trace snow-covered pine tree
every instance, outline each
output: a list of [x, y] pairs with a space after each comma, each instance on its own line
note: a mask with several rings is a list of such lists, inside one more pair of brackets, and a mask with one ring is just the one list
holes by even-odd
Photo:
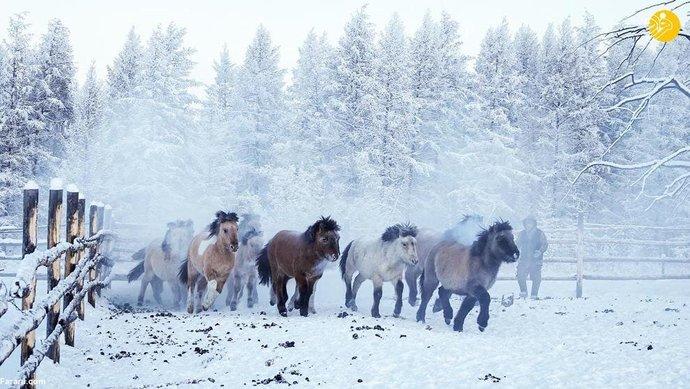
[[[95, 186], [93, 174], [96, 169], [94, 154], [96, 142], [101, 136], [104, 112], [104, 95], [103, 86], [96, 73], [95, 64], [92, 62], [87, 73], [84, 83], [76, 94], [74, 122], [67, 128], [65, 143], [66, 156], [61, 175], [72, 182], [76, 182], [82, 190], [89, 190]], [[98, 150], [99, 155], [102, 150]]]
[[375, 193], [380, 185], [379, 169], [381, 158], [380, 149], [381, 143], [378, 100], [377, 96], [379, 87], [376, 79], [375, 68], [376, 49], [374, 39], [374, 27], [366, 12], [365, 6], [355, 12], [345, 27], [345, 31], [338, 44], [334, 73], [334, 94], [332, 101], [334, 120], [338, 128], [338, 134], [341, 141], [340, 146], [334, 150], [337, 161], [337, 172], [339, 176], [334, 179], [343, 183], [342, 193], [347, 196], [359, 196], [367, 189]]
[[381, 164], [379, 168], [383, 187], [387, 190], [386, 196], [389, 201], [388, 205], [394, 206], [403, 201], [410, 201], [408, 196], [416, 162], [413, 155], [414, 150], [419, 147], [419, 138], [413, 125], [414, 106], [411, 91], [411, 85], [408, 47], [403, 24], [398, 15], [394, 14], [385, 28], [379, 40], [376, 61], [376, 76], [378, 85], [377, 104], [380, 110]]
[[244, 62], [239, 71], [237, 89], [242, 108], [238, 120], [238, 140], [241, 145], [238, 153], [241, 163], [238, 176], [238, 190], [243, 202], [253, 209], [259, 209], [261, 202], [259, 195], [265, 194], [268, 188], [269, 172], [272, 161], [271, 147], [282, 133], [285, 126], [285, 101], [283, 89], [283, 80], [284, 70], [279, 67], [279, 50], [273, 43], [269, 33], [263, 26], [259, 26], [252, 42], [247, 49]]
[[59, 166], [59, 157], [65, 154], [63, 141], [68, 127], [74, 120], [74, 96], [76, 67], [74, 63], [72, 48], [68, 28], [58, 19], [54, 19], [49, 22], [47, 31], [42, 37], [36, 57], [33, 78], [34, 85], [31, 97], [37, 119], [43, 123], [43, 128], [32, 141], [37, 151], [32, 164], [32, 172], [35, 177], [48, 177], [54, 168]]
[[36, 148], [34, 140], [43, 129], [43, 123], [36, 119], [37, 115], [31, 102], [33, 54], [30, 47], [30, 36], [24, 14], [17, 14], [10, 18], [7, 30], [7, 38], [4, 42], [5, 50], [5, 75], [3, 83], [0, 87], [1, 100], [4, 104], [0, 130], [0, 166], [0, 220], [19, 216], [20, 190], [28, 179], [32, 179], [32, 163], [43, 151]]

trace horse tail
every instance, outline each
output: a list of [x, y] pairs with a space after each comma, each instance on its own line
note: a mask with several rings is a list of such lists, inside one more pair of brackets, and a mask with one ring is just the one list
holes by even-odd
[[256, 260], [256, 264], [259, 276], [260, 284], [264, 285], [268, 285], [271, 279], [271, 272], [268, 254], [268, 245], [266, 245], [260, 252]]
[[144, 272], [145, 271], [144, 267], [144, 263], [142, 260], [141, 262], [137, 264], [134, 268], [131, 269], [127, 275], [127, 279], [129, 283], [130, 283], [139, 278]]
[[349, 251], [353, 242], [352, 240], [346, 247], [342, 253], [339, 265], [342, 279], [345, 279], [346, 267], [347, 260]]
[[146, 247], [143, 248], [137, 251], [131, 255], [131, 258], [136, 261], [142, 261], [145, 259], [146, 253]]
[[178, 278], [182, 284], [186, 285], [188, 281], [188, 264], [189, 260], [187, 257], [181, 264], [178, 271]]

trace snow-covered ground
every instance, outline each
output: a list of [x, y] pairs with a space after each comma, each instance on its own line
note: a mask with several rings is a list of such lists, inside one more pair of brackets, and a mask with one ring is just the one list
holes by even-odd
[[[98, 309], [88, 309], [86, 323], [77, 323], [77, 348], [64, 347], [60, 366], [45, 360], [37, 375], [49, 381], [47, 386], [84, 387], [152, 387], [199, 383], [206, 387], [232, 387], [268, 384], [332, 387], [447, 387], [491, 385], [497, 382], [515, 387], [551, 387], [563, 385], [579, 387], [679, 386], [690, 385], [690, 281], [603, 282], [589, 280], [585, 285], [586, 299], [573, 299], [574, 282], [544, 282], [542, 294], [548, 298], [538, 301], [517, 301], [511, 307], [502, 307], [498, 300], [492, 302], [489, 326], [485, 332], [479, 332], [475, 324], [477, 308], [469, 315], [463, 333], [453, 332], [439, 314], [428, 313], [427, 324], [415, 323], [415, 309], [405, 303], [402, 318], [392, 318], [393, 290], [386, 286], [381, 311], [386, 316], [377, 320], [368, 315], [371, 299], [371, 285], [363, 286], [358, 297], [359, 313], [351, 313], [342, 307], [344, 288], [336, 269], [329, 269], [317, 288], [317, 314], [304, 319], [293, 311], [288, 318], [279, 317], [274, 307], [267, 305], [267, 288], [260, 288], [261, 303], [251, 311], [244, 306], [237, 312], [230, 312], [224, 305], [224, 293], [216, 304], [217, 311], [197, 315], [161, 310], [148, 295], [148, 307], [132, 308], [139, 285], [116, 282]], [[514, 282], [497, 282], [491, 292], [494, 297], [515, 292]], [[17, 366], [8, 361], [1, 371], [4, 378], [11, 376]]]

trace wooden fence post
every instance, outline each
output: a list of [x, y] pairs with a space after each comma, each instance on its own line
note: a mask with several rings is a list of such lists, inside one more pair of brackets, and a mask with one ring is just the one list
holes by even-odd
[[[85, 199], [81, 193], [80, 193], [78, 201], [78, 233], [80, 237], [85, 237]], [[84, 320], [84, 299], [82, 299], [80, 303], [77, 307], [77, 312], [79, 319]], [[84, 250], [77, 252], [77, 264], [85, 258]], [[77, 284], [77, 291], [81, 291], [83, 287], [83, 277], [80, 277]]]
[[584, 259], [583, 252], [584, 226], [583, 216], [582, 212], [578, 212], [577, 227], [577, 241], [576, 254], [577, 264], [576, 287], [576, 298], [582, 298], [583, 278]]
[[[79, 235], [79, 193], [76, 185], [68, 185], [66, 197], [66, 241], [73, 244]], [[65, 277], [71, 274], [74, 270], [77, 264], [78, 256], [76, 252], [67, 252], [65, 259]], [[69, 346], [74, 346], [75, 336], [75, 322], [70, 322], [65, 329], [65, 344]], [[66, 292], [63, 298], [63, 307], [67, 308], [70, 303], [73, 299], [73, 292]]]
[[[60, 228], [62, 217], [62, 210], [63, 194], [62, 183], [57, 179], [52, 179], [49, 193], [48, 216], [47, 239], [47, 249], [55, 247], [60, 241]], [[59, 282], [61, 278], [61, 258], [57, 258], [51, 265], [47, 267], [47, 292], [50, 292]], [[60, 304], [59, 301], [49, 308], [47, 315], [46, 330], [47, 336], [51, 334], [58, 323], [60, 312]], [[47, 356], [56, 363], [59, 363], [60, 357], [60, 343], [58, 338], [50, 347]]]
[[[29, 181], [25, 186], [23, 192], [23, 215], [22, 248], [22, 257], [35, 251], [37, 245], [38, 227], [38, 199], [39, 193], [38, 186], [34, 181]], [[29, 332], [25, 338], [21, 341], [21, 354], [20, 363], [22, 366], [32, 353], [35, 345], [35, 330]], [[22, 310], [26, 311], [32, 308], [35, 298], [36, 280], [35, 275], [31, 282], [28, 293], [22, 297]], [[28, 383], [35, 379], [35, 372], [29, 376], [27, 382], [21, 387], [28, 388], [32, 388], [36, 386]]]
[[[96, 204], [91, 204], [89, 210], [89, 236], [95, 235], [99, 230], [100, 223], [99, 218], [99, 213], [98, 208], [100, 207]], [[89, 303], [94, 307], [96, 306], [95, 292], [93, 288], [88, 291], [87, 299]], [[96, 270], [95, 266], [89, 270], [89, 280], [93, 281], [97, 279]], [[95, 245], [90, 248], [89, 253], [89, 259], [95, 258], [97, 254], [97, 246]]]

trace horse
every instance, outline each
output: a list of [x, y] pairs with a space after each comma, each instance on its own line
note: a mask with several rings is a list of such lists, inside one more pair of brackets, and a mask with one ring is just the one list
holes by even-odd
[[156, 302], [162, 305], [161, 295], [163, 282], [167, 282], [173, 292], [175, 309], [179, 308], [179, 303], [184, 297], [183, 285], [179, 281], [177, 275], [180, 264], [186, 256], [186, 251], [193, 235], [193, 223], [190, 219], [186, 221], [178, 220], [167, 224], [167, 230], [163, 239], [156, 239], [144, 248], [134, 253], [132, 258], [141, 262], [129, 271], [127, 278], [130, 283], [139, 278], [143, 274], [137, 305], [142, 305], [148, 284], [151, 284]]
[[[363, 281], [367, 279], [372, 280], [374, 287], [374, 300], [371, 310], [371, 315], [376, 318], [380, 318], [379, 306], [382, 295], [382, 286], [384, 282], [390, 282], [394, 284], [396, 295], [396, 301], [393, 314], [395, 318], [400, 315], [402, 304], [403, 282], [402, 283], [403, 272], [406, 266], [416, 266], [418, 259], [418, 255], [416, 245], [417, 227], [409, 224], [398, 224], [388, 227], [380, 237], [375, 239], [358, 239], [349, 243], [343, 252], [340, 262], [340, 269], [342, 277], [346, 285], [345, 306], [357, 312], [356, 295]], [[358, 273], [353, 283], [352, 278], [355, 272]]]
[[[418, 262], [416, 266], [408, 266], [405, 272], [405, 279], [409, 290], [408, 303], [412, 306], [416, 306], [418, 292], [417, 285], [417, 281], [423, 271], [428, 254], [435, 245], [445, 238], [452, 238], [466, 245], [471, 245], [477, 233], [479, 233], [483, 224], [483, 216], [476, 214], [464, 215], [462, 219], [451, 228], [442, 233], [431, 229], [419, 229], [417, 237]], [[434, 305], [434, 312], [441, 309], [437, 299]]]
[[340, 228], [335, 220], [328, 217], [322, 217], [303, 232], [283, 230], [277, 233], [264, 247], [257, 258], [257, 267], [261, 284], [266, 285], [270, 282], [277, 299], [277, 307], [280, 315], [286, 317], [287, 313], [286, 304], [288, 295], [286, 285], [289, 279], [295, 278], [299, 291], [299, 297], [296, 301], [296, 305], [300, 310], [300, 315], [307, 317], [309, 312], [308, 305], [315, 283], [320, 279], [327, 264], [336, 261], [340, 255], [339, 242], [339, 234]]
[[422, 298], [417, 314], [417, 321], [424, 322], [427, 305], [435, 289], [440, 283], [439, 298], [442, 304], [445, 323], [449, 324], [453, 314], [449, 299], [451, 294], [457, 294], [465, 296], [454, 320], [453, 330], [462, 332], [465, 318], [478, 300], [480, 309], [477, 321], [480, 332], [488, 326], [490, 297], [488, 290], [494, 285], [500, 265], [504, 262], [511, 263], [516, 261], [519, 256], [519, 251], [515, 243], [512, 228], [508, 222], [498, 221], [477, 235], [477, 239], [469, 246], [458, 242], [454, 239], [447, 238], [438, 243], [430, 252], [426, 262], [424, 271], [420, 278], [420, 286], [422, 290]]
[[258, 302], [257, 281], [257, 272], [255, 260], [263, 246], [263, 234], [260, 219], [258, 215], [250, 214], [243, 214], [240, 221], [238, 231], [240, 238], [240, 244], [237, 254], [237, 259], [228, 281], [226, 304], [234, 312], [237, 308], [237, 302], [242, 296], [243, 290], [246, 286], [247, 292], [247, 307], [251, 308]]
[[[219, 210], [215, 215], [216, 219], [203, 231], [195, 236], [189, 246], [186, 259], [179, 268], [178, 278], [187, 286], [188, 291], [187, 304], [187, 312], [190, 313], [208, 310], [213, 304], [218, 295], [222, 292], [224, 285], [234, 267], [236, 253], [239, 247], [238, 232], [238, 218], [236, 212], [227, 213]], [[194, 296], [195, 289], [196, 293], [196, 302]]]

